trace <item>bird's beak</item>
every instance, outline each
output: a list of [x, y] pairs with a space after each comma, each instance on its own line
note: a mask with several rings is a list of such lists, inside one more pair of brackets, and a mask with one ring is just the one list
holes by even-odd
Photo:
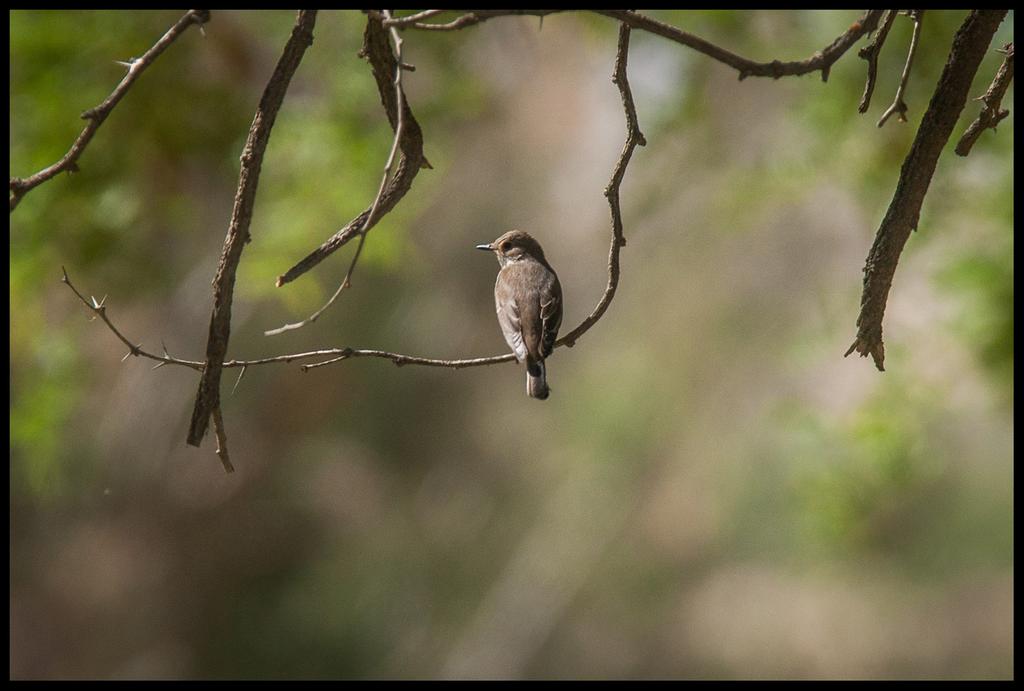
[[475, 246], [476, 249], [481, 250], [489, 251], [493, 251], [493, 248], [491, 244], [483, 244]]

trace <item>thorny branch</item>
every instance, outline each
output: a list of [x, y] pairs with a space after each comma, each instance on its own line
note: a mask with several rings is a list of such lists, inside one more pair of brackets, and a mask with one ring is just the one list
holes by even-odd
[[396, 85], [400, 61], [393, 55], [381, 14], [369, 13], [361, 54], [369, 59], [385, 111], [392, 127], [397, 131], [402, 123], [401, 137], [395, 137], [402, 155], [394, 175], [382, 195], [378, 195], [373, 204], [298, 263], [277, 278], [276, 286], [280, 287], [296, 279], [357, 236], [364, 236], [379, 219], [392, 210], [409, 190], [415, 177], [421, 168], [431, 166], [423, 154], [423, 134], [409, 107], [404, 94], [398, 95]]
[[984, 107], [978, 117], [968, 128], [957, 145], [955, 151], [959, 156], [967, 156], [975, 143], [985, 129], [992, 128], [995, 132], [996, 126], [1011, 112], [1007, 110], [1000, 110], [1001, 102], [1013, 77], [1014, 67], [1014, 46], [1012, 42], [1004, 46], [1002, 50], [1006, 56], [987, 92], [978, 99], [984, 102]]
[[163, 357], [147, 352], [141, 348], [141, 344], [137, 345], [133, 343], [128, 339], [116, 328], [107, 315], [105, 302], [106, 298], [100, 301], [86, 299], [71, 282], [66, 271], [62, 266], [62, 280], [75, 294], [86, 307], [103, 320], [107, 326], [129, 349], [128, 355], [147, 358], [159, 362], [155, 369], [168, 364], [179, 365], [202, 371], [203, 363], [195, 361], [183, 360], [171, 357], [165, 347]]
[[891, 284], [901, 252], [912, 230], [916, 230], [921, 207], [942, 150], [948, 140], [965, 105], [971, 83], [994, 34], [1007, 10], [972, 10], [956, 33], [950, 54], [909, 152], [903, 164], [894, 196], [877, 232], [866, 262], [857, 337], [845, 355], [857, 350], [864, 358], [870, 353], [878, 370], [884, 371], [884, 346], [882, 338], [882, 321]]
[[909, 10], [908, 14], [914, 23], [914, 28], [907, 58], [894, 101], [890, 107], [885, 111], [877, 123], [877, 127], [881, 128], [889, 118], [896, 113], [900, 122], [907, 122], [906, 116], [907, 106], [903, 99], [904, 93], [907, 85], [912, 64], [919, 41], [921, 29], [921, 23], [924, 10]]
[[[623, 22], [620, 28], [613, 80], [620, 92], [627, 123], [627, 138], [622, 151], [613, 171], [611, 180], [605, 191], [605, 195], [609, 202], [612, 220], [612, 238], [609, 252], [608, 269], [608, 283], [604, 293], [592, 312], [580, 325], [556, 341], [555, 347], [564, 346], [570, 347], [600, 319], [607, 309], [615, 295], [620, 275], [619, 251], [626, 244], [619, 201], [619, 190], [633, 152], [637, 145], [646, 145], [646, 140], [639, 128], [635, 106], [627, 76], [627, 65], [630, 31], [630, 27]], [[496, 364], [515, 360], [513, 354], [481, 358], [457, 360], [438, 360], [378, 351], [353, 351], [325, 361], [302, 366], [303, 371], [316, 367], [332, 364], [352, 357], [371, 356], [389, 358], [398, 366], [409, 364], [457, 368]]]
[[868, 62], [868, 71], [865, 89], [858, 107], [858, 112], [864, 113], [868, 110], [876, 82], [877, 74], [878, 58], [888, 33], [897, 14], [897, 10], [886, 10], [881, 22], [881, 26], [872, 41], [858, 52], [858, 56]]
[[[384, 167], [382, 180], [365, 222], [358, 233], [360, 239], [345, 276], [338, 288], [329, 300], [320, 308], [306, 319], [300, 322], [287, 324], [276, 329], [265, 331], [265, 335], [269, 336], [300, 328], [314, 321], [333, 304], [342, 292], [351, 285], [350, 280], [356, 264], [360, 256], [368, 233], [377, 220], [380, 203], [393, 167], [397, 150], [404, 132], [405, 120], [404, 116], [405, 108], [398, 108], [397, 119], [392, 145]], [[389, 31], [395, 47], [395, 69], [394, 86], [397, 103], [404, 103], [405, 99], [402, 84], [402, 74], [404, 69], [402, 59], [402, 40], [397, 30], [392, 27]], [[383, 10], [385, 17], [391, 18], [390, 10]]]
[[[248, 366], [316, 359], [320, 361], [300, 366], [303, 371], [357, 357], [386, 358], [398, 366], [417, 365], [458, 369], [514, 361], [514, 354], [446, 361], [372, 349], [334, 348], [249, 360], [224, 360], [228, 342], [234, 275], [248, 232], [262, 158], [273, 122], [290, 80], [311, 40], [316, 11], [300, 11], [293, 33], [261, 99], [242, 158], [238, 193], [214, 286], [214, 307], [205, 362], [191, 361], [148, 352], [125, 337], [108, 318], [104, 301], [88, 300], [71, 283], [65, 271], [62, 279], [83, 303], [128, 347], [127, 356], [144, 357], [158, 362], [154, 369], [170, 364], [202, 372], [188, 443], [198, 445], [212, 416], [218, 442], [217, 453], [228, 472], [233, 471], [228, 454], [219, 396], [220, 372], [225, 368], [239, 367], [243, 376]], [[948, 61], [901, 171], [899, 184], [867, 259], [857, 339], [846, 353], [872, 354], [879, 371], [883, 369], [882, 316], [899, 255], [916, 222], [938, 158], [965, 103], [968, 89], [986, 48], [1007, 11], [973, 10], [956, 34]], [[499, 16], [517, 14], [546, 15], [553, 10], [490, 10], [470, 12], [444, 25], [423, 22], [444, 11], [428, 10], [396, 19], [389, 12], [369, 10], [362, 54], [370, 61], [384, 108], [395, 134], [381, 184], [372, 205], [279, 279], [278, 286], [293, 280], [358, 235], [360, 241], [344, 281], [330, 301], [307, 321], [313, 321], [347, 285], [369, 229], [405, 195], [420, 167], [430, 167], [423, 154], [422, 131], [409, 109], [401, 85], [401, 71], [414, 69], [402, 61], [401, 39], [395, 29], [455, 30]], [[869, 62], [869, 74], [860, 110], [867, 110], [877, 73], [877, 57], [897, 11], [870, 10], [827, 47], [803, 61], [755, 63], [685, 32], [632, 11], [601, 11], [621, 22], [613, 82], [619, 87], [627, 122], [627, 138], [605, 193], [613, 217], [607, 288], [593, 311], [580, 325], [555, 343], [570, 347], [603, 316], [616, 292], [620, 273], [619, 251], [625, 244], [618, 191], [635, 147], [646, 143], [638, 127], [635, 107], [626, 74], [630, 28], [638, 28], [686, 45], [738, 70], [740, 79], [750, 76], [778, 77], [820, 71], [825, 81], [832, 64], [885, 17], [879, 34], [859, 55]], [[105, 102], [85, 115], [92, 120], [64, 160], [24, 181], [12, 178], [12, 211], [21, 195], [63, 169], [74, 170], [74, 162], [98, 126], [142, 70], [189, 24], [208, 21], [208, 15], [194, 9], [142, 58], [130, 64], [129, 75]], [[1012, 42], [1005, 62], [983, 98], [986, 108], [960, 141], [967, 149], [986, 127], [992, 127], [1009, 113], [998, 109], [1012, 76]], [[896, 99], [879, 124], [898, 111], [902, 120], [906, 107], [902, 99], [920, 33], [920, 11], [909, 11], [916, 26]], [[398, 148], [403, 153], [393, 177], [391, 171]], [[388, 31], [396, 48], [394, 55], [388, 45]]]
[[211, 315], [205, 365], [198, 389], [187, 441], [190, 445], [199, 446], [207, 429], [210, 415], [220, 405], [220, 379], [230, 333], [231, 311], [236, 270], [244, 247], [249, 239], [249, 231], [263, 157], [276, 116], [290, 82], [307, 48], [312, 44], [317, 10], [300, 10], [290, 37], [260, 100], [241, 158], [239, 183], [235, 198], [233, 211], [214, 283], [214, 307]]
[[[831, 66], [863, 35], [875, 29], [883, 10], [869, 10], [845, 32], [829, 45], [806, 60], [790, 62], [773, 61], [762, 63], [747, 59], [697, 36], [634, 11], [626, 10], [601, 10], [596, 13], [614, 18], [633, 28], [646, 31], [687, 46], [737, 70], [741, 80], [751, 76], [779, 78], [785, 76], [795, 76], [817, 71], [821, 72], [823, 81], [827, 81]], [[425, 23], [421, 20], [440, 14], [443, 10], [430, 10], [417, 14], [386, 21], [386, 25], [424, 30], [455, 30], [474, 25], [495, 17], [514, 15], [530, 15], [542, 16], [563, 10], [477, 10], [469, 12], [446, 24]]]
[[29, 191], [64, 171], [78, 172], [77, 162], [96, 132], [116, 105], [124, 96], [135, 81], [158, 56], [186, 30], [194, 24], [200, 27], [210, 19], [210, 12], [206, 10], [190, 10], [147, 51], [139, 58], [133, 58], [123, 64], [128, 67], [127, 73], [109, 96], [99, 105], [84, 112], [81, 117], [88, 122], [66, 154], [57, 162], [27, 178], [12, 177], [9, 182], [10, 198], [10, 212], [13, 212], [20, 201]]
[[[636, 145], [645, 145], [646, 141], [639, 128], [635, 106], [627, 76], [627, 64], [630, 28], [623, 24], [620, 29], [613, 79], [620, 92], [627, 123], [627, 138], [604, 195], [609, 199], [612, 222], [612, 238], [609, 253], [609, 276], [606, 290], [590, 315], [569, 333], [556, 341], [556, 346], [571, 346], [602, 317], [615, 295], [620, 276], [619, 255], [621, 247], [625, 245], [619, 200], [619, 189]], [[330, 359], [302, 366], [303, 371], [353, 358], [372, 357], [391, 360], [396, 366], [413, 365], [458, 369], [512, 362], [516, 359], [512, 353], [497, 356], [463, 359], [445, 359], [427, 358], [386, 351], [345, 347], [252, 360], [233, 360], [222, 363], [224, 368], [249, 366], [325, 357]], [[164, 361], [168, 364], [189, 366], [195, 369], [202, 369], [204, 363], [157, 357], [133, 346], [137, 352], [131, 353]], [[123, 342], [130, 344], [110, 322], [105, 319], [108, 325]], [[71, 286], [88, 307], [88, 302]]]

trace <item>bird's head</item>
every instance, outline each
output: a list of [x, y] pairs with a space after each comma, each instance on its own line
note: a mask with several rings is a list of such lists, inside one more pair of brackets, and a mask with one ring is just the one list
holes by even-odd
[[504, 234], [489, 244], [476, 245], [476, 249], [491, 251], [495, 253], [501, 266], [529, 257], [545, 262], [544, 254], [540, 245], [534, 238], [524, 231], [513, 230]]

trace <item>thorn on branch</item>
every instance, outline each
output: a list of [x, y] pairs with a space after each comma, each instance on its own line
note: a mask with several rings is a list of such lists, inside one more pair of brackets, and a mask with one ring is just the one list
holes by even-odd
[[1014, 69], [1014, 45], [1012, 41], [996, 51], [1006, 56], [991, 84], [985, 94], [975, 100], [984, 102], [984, 106], [979, 114], [962, 136], [955, 149], [956, 155], [967, 156], [975, 143], [986, 129], [996, 130], [998, 124], [1010, 114], [1009, 109], [1001, 109], [1001, 103], [1013, 77]]
[[194, 22], [195, 10], [187, 13], [148, 50], [140, 57], [127, 64], [128, 72], [106, 99], [100, 105], [81, 112], [81, 118], [88, 121], [68, 151], [60, 160], [24, 179], [19, 178], [16, 187], [12, 178], [9, 206], [11, 214], [25, 195], [35, 187], [53, 178], [63, 171], [77, 171], [75, 164], [101, 124], [145, 69]]

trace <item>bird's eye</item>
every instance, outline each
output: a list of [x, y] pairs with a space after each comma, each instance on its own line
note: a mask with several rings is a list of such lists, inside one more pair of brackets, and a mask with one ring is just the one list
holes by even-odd
[[503, 254], [508, 252], [509, 251], [511, 247], [510, 243], [507, 241], [500, 244], [499, 249]]

